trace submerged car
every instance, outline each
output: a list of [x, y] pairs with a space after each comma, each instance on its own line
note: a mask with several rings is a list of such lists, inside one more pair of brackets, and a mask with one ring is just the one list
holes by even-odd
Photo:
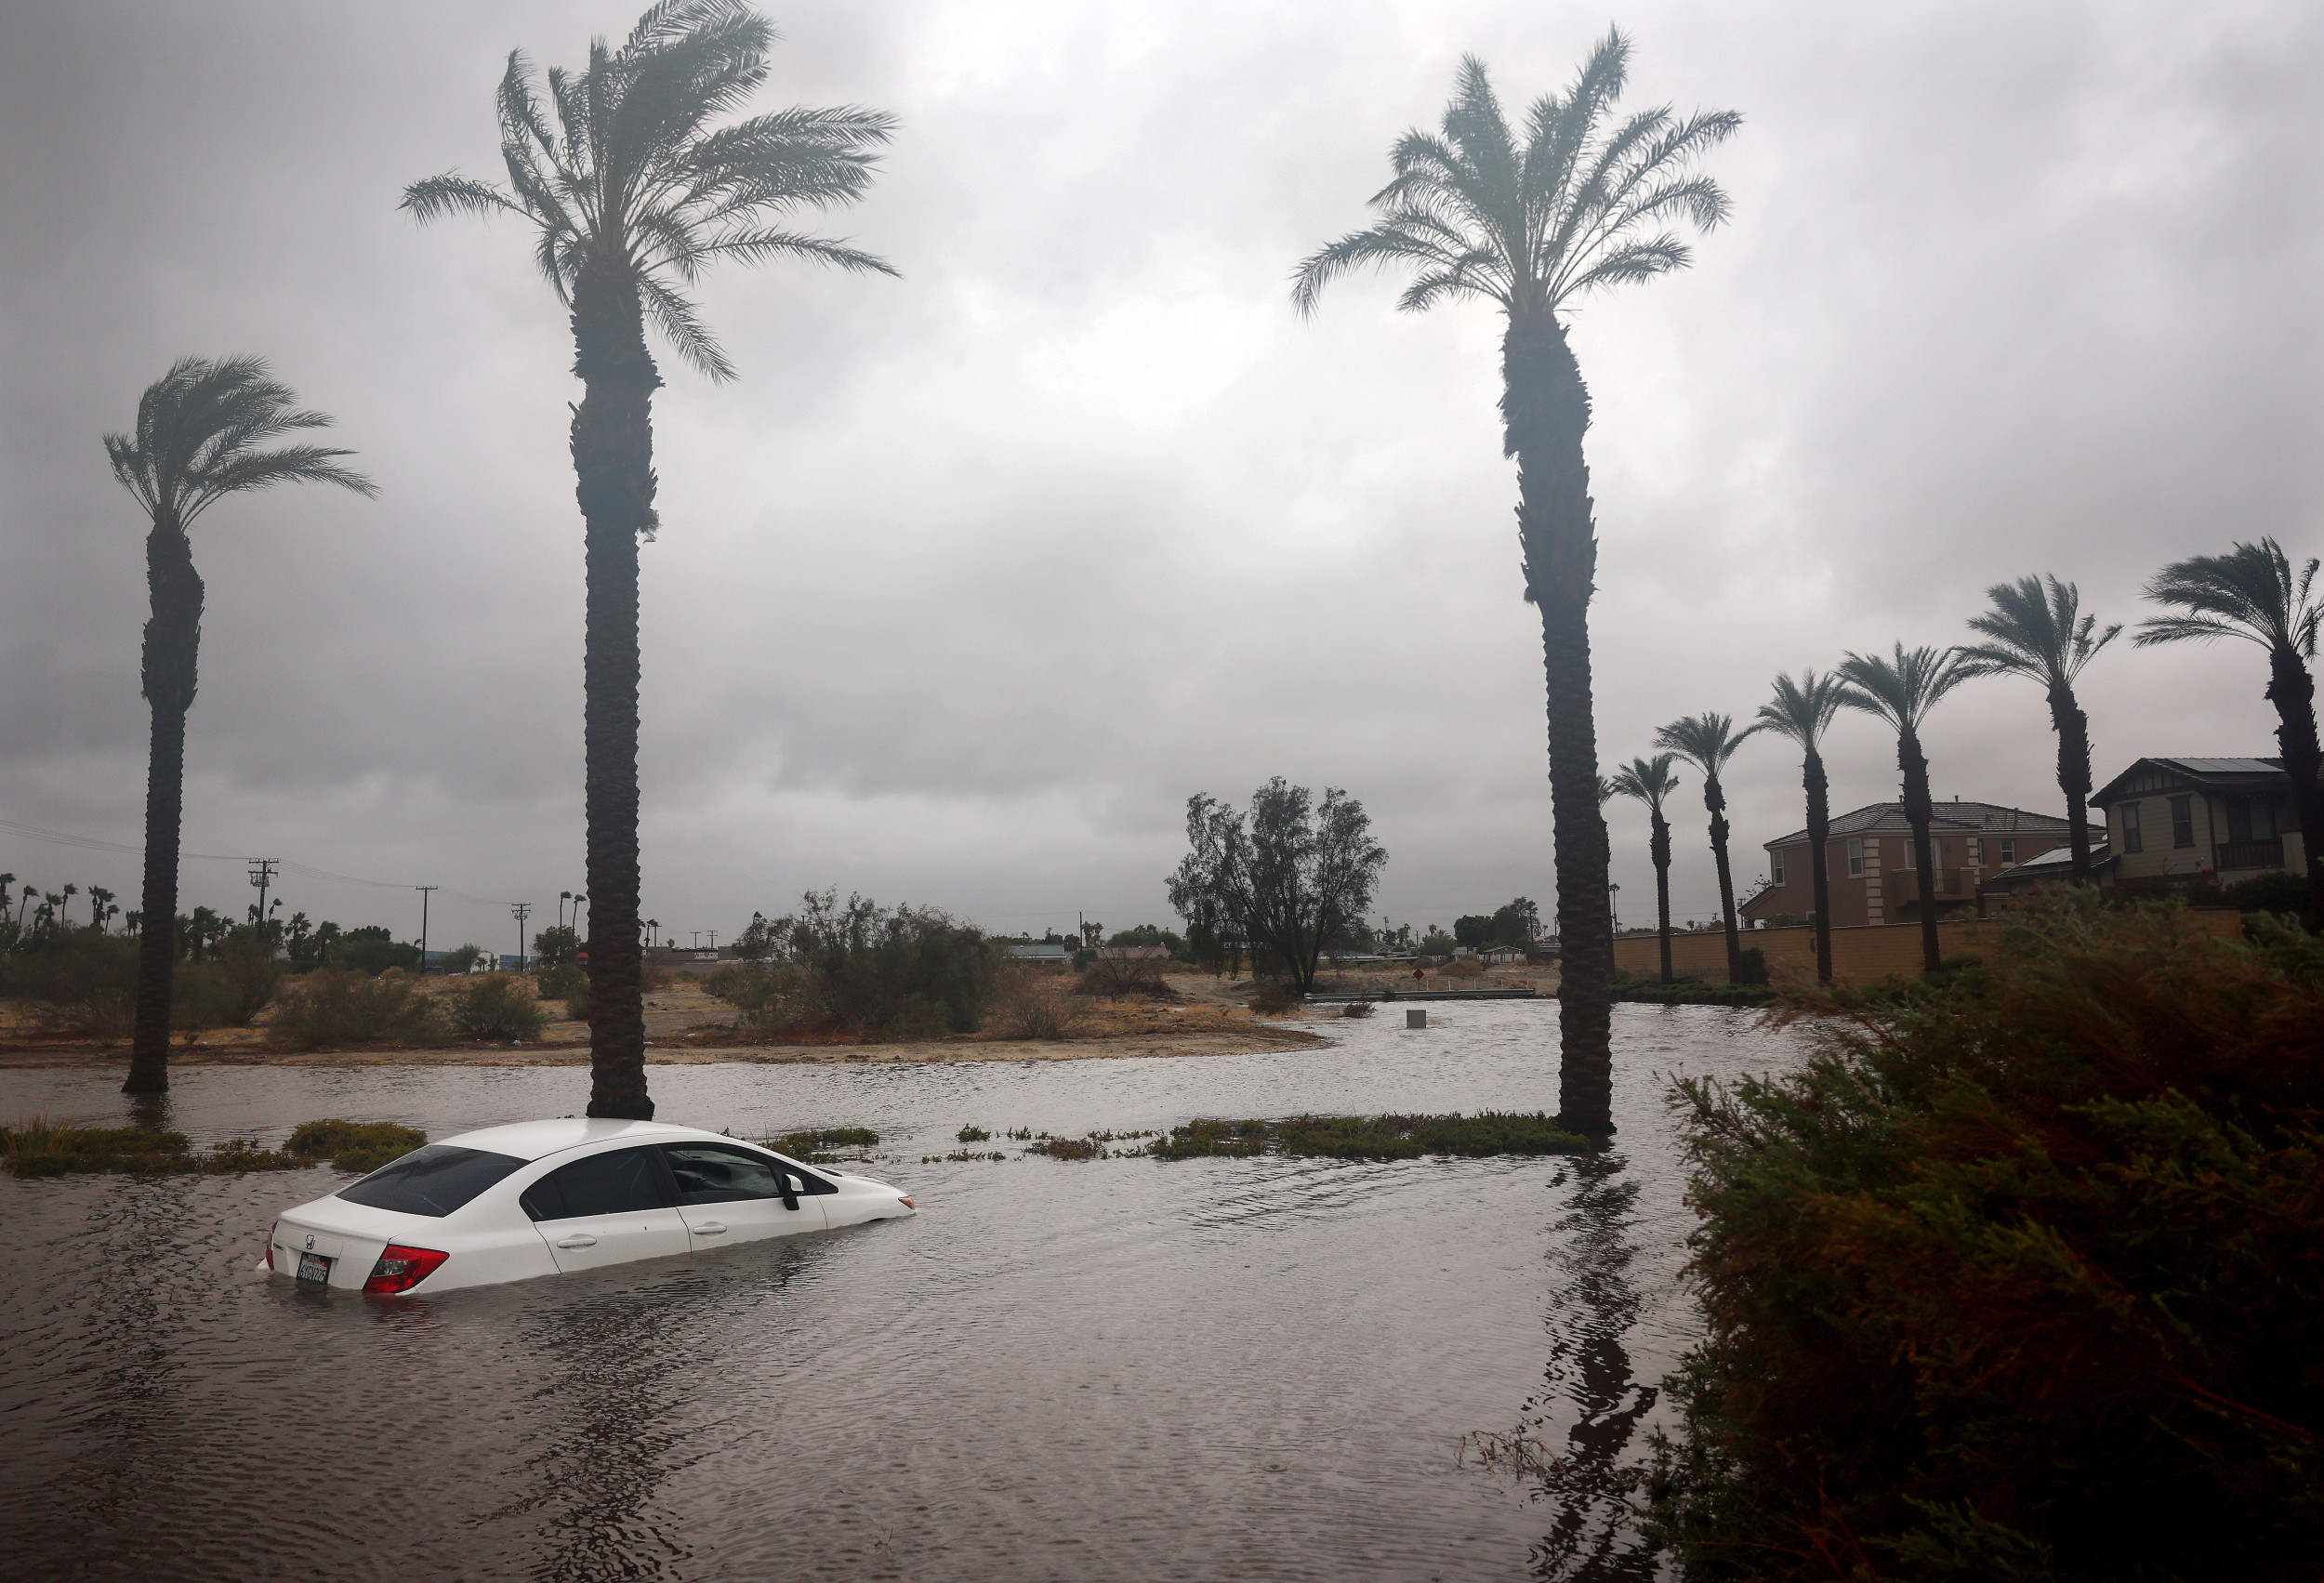
[[662, 1123], [565, 1119], [515, 1124], [473, 1131], [422, 1147], [329, 1194], [284, 1212], [271, 1229], [265, 1268], [274, 1274], [324, 1287], [388, 1295], [501, 1283], [912, 1215], [915, 1202], [897, 1189], [852, 1173], [808, 1166], [759, 1145], [720, 1134]]

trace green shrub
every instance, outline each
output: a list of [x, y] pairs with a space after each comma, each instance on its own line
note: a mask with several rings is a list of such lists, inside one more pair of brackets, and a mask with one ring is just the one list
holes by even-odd
[[1670, 983], [1640, 979], [1617, 982], [1611, 992], [1616, 1002], [1641, 1004], [1760, 1007], [1772, 1004], [1777, 997], [1776, 990], [1763, 983], [1715, 984], [1690, 979], [1677, 980]]
[[467, 983], [443, 995], [444, 1009], [457, 1034], [467, 1038], [518, 1041], [536, 1039], [549, 1019], [533, 995], [529, 982], [513, 973], [471, 974]]
[[1693, 1269], [1709, 1334], [1670, 1383], [1684, 1419], [1654, 1471], [1653, 1531], [1704, 1577], [2083, 1580], [2309, 1577], [2324, 1536], [2324, 943], [2263, 919], [2248, 944], [2182, 929], [2164, 907], [2109, 913], [2071, 899], [2014, 923], [2000, 960], [1825, 1027], [1806, 1066], [1776, 1078], [1685, 1083], [1698, 1229]]
[[1200, 1119], [1174, 1128], [1146, 1149], [1155, 1158], [1176, 1159], [1206, 1155], [1242, 1157], [1277, 1151], [1287, 1154], [1357, 1159], [1401, 1159], [1429, 1155], [1478, 1157], [1575, 1153], [1588, 1147], [1588, 1141], [1563, 1128], [1545, 1114], [1483, 1112], [1474, 1116], [1388, 1115], [1368, 1117], [1301, 1115], [1283, 1121]]
[[314, 1051], [383, 1045], [422, 1048], [445, 1042], [446, 1029], [434, 999], [420, 990], [416, 981], [392, 969], [374, 979], [350, 970], [324, 970], [286, 991], [269, 1028], [271, 1041], [284, 1049]]
[[2299, 915], [2304, 912], [2309, 899], [2309, 886], [2306, 876], [2280, 870], [2259, 875], [2226, 888], [2222, 899], [2243, 911]]
[[747, 971], [714, 973], [706, 984], [759, 1026], [802, 1034], [853, 1035], [875, 1038], [917, 1038], [975, 1032], [982, 1026], [999, 982], [1000, 956], [981, 931], [931, 908], [884, 908], [857, 895], [840, 904], [834, 890], [806, 895], [799, 914], [771, 921], [757, 917], [736, 945], [746, 956]]
[[173, 975], [172, 1026], [180, 1029], [205, 1029], [224, 1026], [249, 1027], [276, 997], [285, 979], [284, 965], [275, 957], [272, 942], [259, 940], [254, 932], [243, 931], [226, 940], [209, 961], [178, 964]]
[[1287, 981], [1272, 979], [1258, 983], [1248, 997], [1247, 1003], [1251, 1009], [1262, 1015], [1281, 1016], [1300, 1007], [1301, 998]]
[[427, 1143], [426, 1132], [391, 1123], [361, 1123], [340, 1119], [323, 1119], [301, 1124], [285, 1142], [284, 1153], [310, 1160], [326, 1157], [335, 1168], [365, 1174]]
[[956, 1135], [958, 1141], [965, 1143], [989, 1141], [991, 1135], [988, 1130], [972, 1126], [964, 1125]]
[[875, 1130], [860, 1128], [837, 1128], [796, 1131], [762, 1140], [764, 1146], [807, 1164], [838, 1164], [840, 1156], [831, 1151], [841, 1149], [865, 1150], [879, 1142], [879, 1134]]
[[1754, 946], [1739, 950], [1737, 956], [1737, 968], [1733, 982], [1736, 986], [1763, 985], [1769, 982], [1768, 969], [1763, 949]]
[[129, 1031], [133, 1019], [138, 967], [138, 943], [134, 939], [73, 930], [32, 938], [17, 950], [0, 955], [0, 996], [30, 1001], [46, 1013], [44, 1020], [93, 1036], [117, 1036]]
[[251, 1140], [231, 1140], [205, 1153], [191, 1150], [184, 1134], [136, 1127], [108, 1128], [61, 1125], [35, 1116], [0, 1129], [0, 1166], [20, 1179], [108, 1172], [144, 1174], [202, 1174], [299, 1168], [313, 1163], [282, 1152], [265, 1150]]
[[588, 980], [586, 970], [572, 962], [557, 962], [549, 965], [536, 975], [535, 987], [536, 997], [542, 1001], [567, 1001], [578, 994], [586, 1001]]

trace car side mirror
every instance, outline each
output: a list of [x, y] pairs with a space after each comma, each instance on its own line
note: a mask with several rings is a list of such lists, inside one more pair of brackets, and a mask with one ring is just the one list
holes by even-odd
[[777, 1172], [781, 1197], [787, 1210], [798, 1211], [800, 1207], [798, 1194], [801, 1185], [789, 1172]]

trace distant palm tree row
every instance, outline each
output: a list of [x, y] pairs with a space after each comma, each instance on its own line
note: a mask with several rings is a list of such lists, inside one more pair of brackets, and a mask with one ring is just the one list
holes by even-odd
[[[1721, 714], [1682, 718], [1656, 732], [1656, 746], [1670, 750], [1652, 760], [1637, 759], [1613, 778], [1611, 790], [1646, 804], [1658, 893], [1662, 977], [1671, 977], [1667, 875], [1671, 849], [1662, 806], [1678, 784], [1669, 774], [1674, 754], [1702, 774], [1732, 978], [1740, 964], [1721, 775], [1741, 742], [1763, 730], [1787, 737], [1802, 753], [1818, 980], [1831, 981], [1829, 784], [1820, 752], [1823, 736], [1842, 707], [1872, 714], [1895, 732], [1902, 810], [1911, 834], [1925, 971], [1940, 962], [1931, 827], [1934, 812], [1921, 730], [1934, 706], [1963, 682], [1986, 676], [2021, 676], [2043, 687], [2057, 744], [2056, 777], [2067, 804], [2073, 882], [2088, 885], [2093, 874], [2087, 823], [2092, 779], [2089, 723], [2074, 689], [2089, 662], [2123, 630], [2081, 612], [2078, 587], [2051, 575], [1996, 585], [1987, 589], [1988, 608], [1966, 624], [1983, 640], [1944, 649], [1895, 646], [1890, 656], [1848, 653], [1831, 673], [1776, 676], [1773, 698], [1740, 732]], [[2277, 710], [2278, 745], [2303, 840], [2309, 886], [2305, 922], [2324, 929], [2324, 800], [2312, 670], [2324, 608], [2315, 596], [2316, 558], [2295, 570], [2277, 540], [2264, 538], [2168, 565], [2146, 585], [2146, 597], [2174, 611], [2142, 622], [2132, 641], [2139, 646], [2238, 638], [2257, 643], [2269, 654], [2267, 698]]]
[[[771, 223], [792, 212], [851, 203], [865, 191], [893, 119], [865, 109], [787, 109], [712, 128], [711, 119], [741, 105], [764, 80], [772, 27], [742, 0], [665, 0], [647, 10], [620, 48], [594, 39], [585, 69], [547, 73], [545, 93], [522, 52], [511, 52], [495, 99], [507, 188], [451, 174], [413, 183], [401, 205], [422, 221], [457, 213], [515, 216], [534, 228], [534, 262], [568, 309], [583, 396], [569, 428], [588, 567], [584, 670], [592, 1116], [651, 1119], [644, 1071], [638, 827], [639, 545], [658, 528], [650, 406], [661, 380], [644, 337], [647, 322], [707, 378], [728, 380], [734, 371], [681, 289], [717, 260], [803, 259], [894, 275], [892, 267], [866, 253]], [[308, 444], [265, 448], [283, 434], [329, 424], [324, 414], [303, 411], [257, 358], [182, 359], [143, 394], [135, 433], [105, 440], [115, 475], [146, 512], [152, 617], [146, 627], [142, 685], [152, 714], [142, 914], [150, 919], [176, 917], [186, 715], [193, 697], [204, 586], [193, 566], [188, 526], [218, 499], [281, 482], [328, 482], [372, 495], [373, 482], [339, 463], [350, 452]], [[144, 930], [128, 1092], [165, 1090], [174, 953], [171, 930]]]

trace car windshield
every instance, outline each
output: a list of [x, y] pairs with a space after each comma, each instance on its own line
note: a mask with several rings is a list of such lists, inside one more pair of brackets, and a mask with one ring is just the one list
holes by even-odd
[[527, 1163], [506, 1154], [436, 1143], [420, 1148], [339, 1191], [341, 1199], [369, 1207], [436, 1218], [447, 1216]]

